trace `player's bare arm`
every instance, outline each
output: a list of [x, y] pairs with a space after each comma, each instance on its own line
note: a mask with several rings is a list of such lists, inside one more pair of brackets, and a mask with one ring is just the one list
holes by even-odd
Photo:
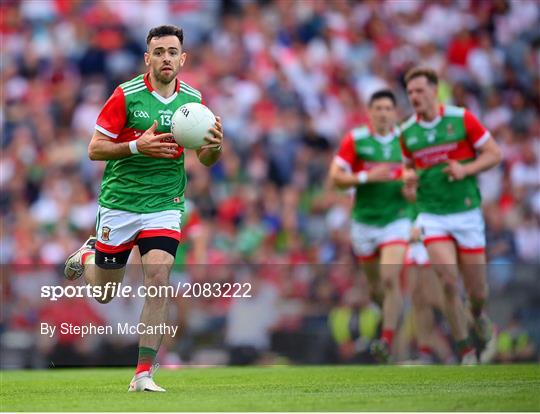
[[[178, 150], [178, 146], [174, 141], [171, 133], [154, 134], [157, 127], [157, 121], [154, 121], [153, 125], [140, 136], [135, 142], [136, 148], [138, 153], [155, 158], [174, 158]], [[113, 160], [128, 157], [133, 155], [129, 142], [117, 142], [96, 130], [89, 145], [88, 152], [90, 160]], [[173, 142], [163, 142], [164, 140]]]
[[493, 138], [489, 138], [482, 146], [477, 149], [478, 154], [475, 160], [466, 164], [462, 164], [455, 160], [450, 160], [447, 167], [443, 171], [453, 179], [458, 180], [464, 179], [465, 177], [478, 174], [499, 164], [502, 158], [501, 150]]
[[220, 116], [216, 116], [216, 120], [214, 128], [209, 129], [210, 136], [204, 137], [208, 144], [204, 145], [196, 151], [199, 161], [204, 165], [208, 167], [216, 163], [219, 159], [221, 155], [222, 150], [223, 134], [223, 129]]

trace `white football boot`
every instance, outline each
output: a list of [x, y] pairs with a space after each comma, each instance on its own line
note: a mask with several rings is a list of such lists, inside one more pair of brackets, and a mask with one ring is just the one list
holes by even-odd
[[84, 271], [84, 266], [82, 262], [82, 258], [84, 253], [91, 252], [95, 249], [95, 244], [97, 240], [95, 236], [90, 236], [81, 247], [67, 258], [65, 262], [64, 274], [67, 280], [75, 280], [79, 278], [83, 275]]
[[478, 365], [478, 360], [475, 349], [471, 349], [470, 351], [463, 355], [461, 361], [461, 365], [466, 366], [473, 366]]
[[153, 392], [165, 392], [166, 390], [158, 385], [154, 382], [153, 377], [157, 371], [159, 365], [155, 364], [149, 371], [144, 371], [137, 374], [132, 379], [127, 392], [142, 392], [146, 391]]
[[484, 348], [480, 354], [480, 363], [487, 364], [491, 363], [494, 359], [497, 353], [497, 333], [496, 329], [492, 326], [492, 333], [489, 339]]

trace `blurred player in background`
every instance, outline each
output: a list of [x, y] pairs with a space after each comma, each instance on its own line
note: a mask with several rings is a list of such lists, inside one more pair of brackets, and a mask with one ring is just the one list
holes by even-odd
[[[98, 237], [90, 237], [84, 245], [66, 260], [65, 275], [68, 279], [77, 279], [83, 275], [89, 284], [103, 286], [110, 282], [121, 282], [132, 247], [137, 244], [141, 254], [146, 286], [167, 286], [179, 241], [181, 216], [184, 209], [184, 192], [186, 180], [183, 149], [176, 144], [171, 133], [171, 117], [178, 107], [189, 102], [201, 102], [200, 92], [176, 78], [187, 57], [183, 49], [183, 30], [174, 26], [160, 26], [150, 30], [147, 39], [147, 52], [143, 55], [148, 72], [118, 86], [103, 108], [97, 120], [95, 131], [89, 146], [89, 159], [106, 161], [101, 190], [96, 228]], [[166, 391], [154, 383], [153, 376], [154, 361], [164, 335], [157, 333], [146, 333], [140, 336], [138, 362], [135, 375], [130, 384], [129, 391]], [[145, 326], [155, 327], [167, 322], [167, 297], [161, 295], [157, 297], [146, 297], [140, 320]], [[205, 166], [212, 166], [220, 157], [223, 134], [219, 116], [214, 127], [209, 130], [208, 144], [197, 150], [198, 159]], [[98, 302], [105, 303], [113, 298], [109, 296], [99, 298]]]
[[401, 296], [399, 279], [410, 235], [411, 221], [407, 215], [408, 203], [403, 193], [403, 186], [401, 182], [401, 151], [399, 145], [399, 131], [396, 127], [396, 98], [390, 90], [382, 90], [373, 94], [369, 101], [368, 115], [371, 124], [353, 129], [345, 136], [330, 168], [330, 179], [335, 186], [342, 189], [355, 188], [355, 201], [352, 213], [351, 237], [354, 251], [362, 263], [369, 281], [372, 297], [383, 307], [383, 321], [381, 338], [373, 343], [372, 350], [375, 357], [382, 362], [388, 361], [395, 331], [399, 322], [403, 301]]
[[412, 312], [414, 321], [417, 352], [418, 357], [415, 363], [426, 364], [434, 363], [437, 357], [439, 361], [446, 363], [454, 362], [454, 357], [448, 343], [438, 329], [436, 322], [435, 312], [445, 315], [444, 302], [444, 295], [442, 284], [430, 265], [428, 253], [422, 241], [420, 228], [416, 225], [415, 220], [417, 215], [416, 200], [416, 187], [411, 185], [404, 188], [407, 199], [411, 201], [409, 210], [412, 223], [410, 242], [407, 251], [406, 264], [406, 281], [412, 301]]
[[[486, 269], [484, 223], [480, 208], [480, 195], [475, 176], [479, 173], [495, 166], [500, 162], [501, 154], [497, 144], [481, 123], [467, 109], [439, 104], [437, 96], [438, 77], [434, 70], [422, 68], [414, 68], [407, 73], [405, 79], [408, 96], [415, 112], [401, 127], [401, 141], [405, 165], [404, 178], [406, 186], [418, 185], [417, 198], [418, 217], [416, 223], [421, 230], [423, 239], [428, 251], [431, 264], [442, 279], [444, 286], [447, 315], [463, 364], [476, 363], [477, 355], [492, 337], [492, 326], [484, 310], [488, 292]], [[469, 297], [471, 312], [474, 319], [474, 331], [479, 349], [474, 349], [472, 340], [469, 336], [466, 318], [458, 287], [458, 279], [460, 270]]]

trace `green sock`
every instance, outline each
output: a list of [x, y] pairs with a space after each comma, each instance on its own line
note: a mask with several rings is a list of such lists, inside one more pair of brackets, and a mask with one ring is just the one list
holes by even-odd
[[149, 371], [153, 365], [156, 359], [157, 351], [151, 348], [145, 347], [139, 347], [138, 363], [136, 370], [136, 374], [145, 371]]
[[456, 341], [456, 346], [458, 350], [459, 355], [462, 356], [466, 353], [472, 349], [471, 341], [469, 337], [459, 341]]
[[481, 316], [483, 309], [485, 301], [484, 299], [474, 298], [470, 297], [471, 312], [472, 314], [475, 319], [477, 319]]

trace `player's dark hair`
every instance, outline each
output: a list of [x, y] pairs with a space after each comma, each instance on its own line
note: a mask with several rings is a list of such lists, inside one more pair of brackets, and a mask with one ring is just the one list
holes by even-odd
[[438, 76], [435, 70], [425, 67], [416, 67], [409, 70], [406, 74], [404, 79], [406, 85], [413, 79], [420, 77], [425, 77], [430, 84], [434, 85], [438, 85]]
[[148, 46], [152, 38], [158, 38], [166, 36], [176, 36], [179, 40], [181, 45], [183, 45], [184, 36], [182, 29], [176, 26], [172, 25], [163, 25], [156, 27], [152, 28], [149, 32], [146, 40], [147, 46]]
[[369, 106], [370, 106], [376, 101], [380, 99], [386, 98], [391, 100], [394, 107], [397, 104], [395, 96], [393, 92], [387, 89], [383, 89], [376, 92], [372, 94], [369, 100]]

